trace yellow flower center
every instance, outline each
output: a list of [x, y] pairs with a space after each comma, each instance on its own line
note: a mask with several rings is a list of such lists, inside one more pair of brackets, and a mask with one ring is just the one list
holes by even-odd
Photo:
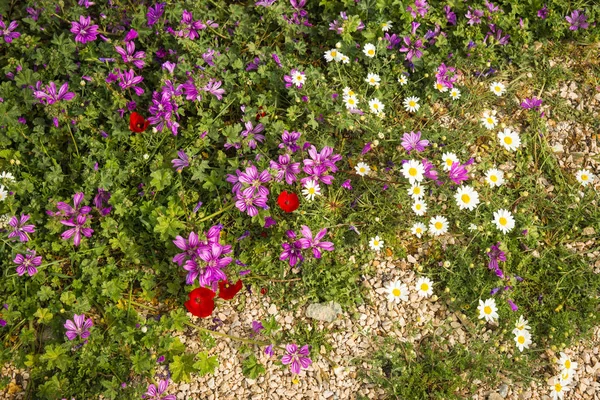
[[588, 179], [588, 175], [584, 174], [581, 175], [581, 180], [583, 181], [587, 181]]
[[374, 55], [374, 50], [373, 49], [369, 49], [368, 52], [369, 55]]
[[422, 283], [420, 287], [421, 291], [424, 291], [425, 292], [429, 290], [429, 285], [426, 283]]
[[315, 188], [312, 188], [312, 187], [308, 189], [309, 194], [315, 194], [316, 190], [315, 192]]
[[365, 173], [365, 171], [366, 171], [364, 167], [361, 167], [360, 170], [361, 173]]
[[491, 314], [492, 312], [492, 310], [490, 306], [485, 306], [483, 310], [485, 314]]
[[333, 51], [329, 54], [333, 57], [336, 57], [337, 56], [337, 52], [335, 51]]
[[487, 119], [486, 119], [488, 124], [493, 124], [493, 119], [491, 117], [487, 117]]
[[412, 100], [410, 102], [409, 100], [409, 105], [412, 109], [413, 108], [416, 106], [416, 102]]
[[302, 79], [302, 75], [298, 75], [296, 79], [299, 81], [303, 80]]
[[416, 194], [420, 194], [420, 192], [421, 192], [419, 187], [415, 187], [413, 190], [413, 193]]
[[435, 223], [434, 226], [437, 230], [441, 230], [443, 228], [443, 224], [442, 223], [438, 221], [438, 222]]
[[413, 167], [411, 167], [408, 172], [409, 172], [410, 177], [411, 176], [416, 176], [417, 172], [417, 169]]
[[571, 365], [571, 361], [567, 359], [565, 362], [565, 367], [566, 369], [570, 369]]
[[462, 202], [465, 203], [469, 203], [470, 201], [470, 196], [466, 194], [463, 194], [461, 197]]
[[560, 393], [562, 390], [562, 385], [560, 383], [556, 383], [554, 386], [555, 392]]
[[525, 339], [524, 336], [519, 336], [518, 339], [517, 338], [519, 344], [523, 344], [525, 343]]
[[354, 104], [355, 100], [354, 102], [354, 99], [350, 98], [349, 100], [348, 98], [348, 103], [350, 104]]
[[392, 294], [396, 297], [398, 297], [402, 294], [401, 293], [400, 289], [396, 288], [392, 290]]
[[417, 229], [416, 227], [416, 233], [421, 234], [422, 232], [422, 228], [418, 227]]
[[451, 167], [453, 163], [453, 160], [449, 158], [445, 160], [447, 161], [446, 162], [447, 166]]
[[501, 92], [502, 90], [500, 86], [497, 86], [493, 89], [497, 92]]
[[511, 137], [507, 136], [504, 138], [504, 142], [508, 145], [512, 144], [513, 141]]
[[507, 219], [504, 217], [500, 217], [499, 219], [499, 223], [504, 226], [505, 225], [507, 224]]
[[421, 204], [416, 204], [415, 207], [417, 210], [421, 210], [422, 207]]
[[373, 244], [375, 247], [379, 246], [379, 241], [375, 240], [373, 243]]
[[378, 109], [379, 105], [376, 103], [374, 103], [373, 106], [374, 109]]
[[496, 175], [492, 175], [491, 174], [490, 179], [492, 182], [497, 182], [498, 179]]

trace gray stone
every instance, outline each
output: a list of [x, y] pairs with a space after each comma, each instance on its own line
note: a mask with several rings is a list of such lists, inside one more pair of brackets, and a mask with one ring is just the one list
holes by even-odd
[[493, 392], [489, 394], [487, 399], [490, 400], [501, 400], [504, 398], [501, 395], [495, 392]]
[[498, 392], [502, 398], [506, 398], [507, 397], [509, 388], [507, 384], [503, 384], [499, 387]]
[[337, 303], [332, 301], [327, 303], [320, 303], [310, 304], [307, 308], [305, 313], [306, 317], [322, 321], [333, 322], [337, 318], [337, 314], [342, 313], [342, 307]]

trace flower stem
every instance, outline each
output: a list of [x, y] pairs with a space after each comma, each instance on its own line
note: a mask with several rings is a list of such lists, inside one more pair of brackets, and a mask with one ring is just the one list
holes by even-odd
[[222, 209], [214, 213], [199, 220], [198, 222], [202, 222], [206, 220], [210, 219], [226, 211], [234, 206], [234, 203], [232, 203]]

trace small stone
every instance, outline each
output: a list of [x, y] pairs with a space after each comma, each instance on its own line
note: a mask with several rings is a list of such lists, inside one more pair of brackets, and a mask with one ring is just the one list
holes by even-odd
[[275, 304], [273, 304], [267, 309], [268, 314], [273, 315], [277, 314], [277, 308]]
[[487, 398], [489, 400], [501, 400], [504, 398], [501, 395], [495, 392], [493, 392], [489, 394]]
[[310, 304], [307, 308], [305, 313], [306, 317], [322, 321], [333, 322], [337, 318], [337, 314], [342, 313], [342, 307], [337, 303], [332, 301], [327, 303], [318, 303]]
[[509, 388], [508, 385], [504, 384], [503, 384], [499, 387], [498, 392], [502, 398], [506, 398], [507, 397]]

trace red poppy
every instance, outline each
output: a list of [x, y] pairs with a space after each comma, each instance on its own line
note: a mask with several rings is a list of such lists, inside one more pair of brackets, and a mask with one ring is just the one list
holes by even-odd
[[136, 112], [132, 112], [130, 115], [130, 122], [129, 126], [131, 131], [133, 132], [140, 133], [145, 131], [148, 127], [150, 123], [149, 121], [145, 120], [143, 116]]
[[219, 292], [218, 297], [219, 297], [225, 300], [229, 300], [233, 299], [238, 292], [242, 289], [243, 285], [242, 281], [238, 280], [234, 285], [230, 284], [227, 280], [223, 280], [218, 283], [219, 288]]
[[277, 200], [278, 204], [282, 210], [288, 213], [295, 211], [299, 206], [299, 200], [298, 196], [294, 193], [289, 193], [286, 191], [282, 191], [279, 196]]
[[260, 290], [260, 292], [262, 295], [266, 295], [268, 293], [268, 289], [264, 287], [263, 286]]
[[192, 290], [189, 294], [189, 300], [184, 303], [185, 306], [189, 312], [198, 317], [205, 318], [211, 315], [214, 309], [214, 301], [215, 293], [211, 290], [207, 288], [202, 287]]
[[260, 106], [256, 115], [255, 120], [258, 121], [263, 117], [267, 116], [266, 115], [266, 112], [262, 111], [262, 112], [260, 111], [264, 108], [261, 106]]

